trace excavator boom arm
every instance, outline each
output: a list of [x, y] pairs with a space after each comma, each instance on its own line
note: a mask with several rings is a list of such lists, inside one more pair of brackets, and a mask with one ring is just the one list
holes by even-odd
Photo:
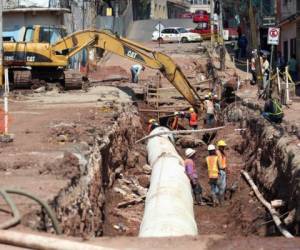
[[137, 62], [147, 67], [154, 69], [160, 70], [162, 73], [193, 107], [197, 108], [199, 97], [176, 63], [168, 56], [162, 53], [153, 51], [139, 44], [104, 31], [92, 30], [87, 30], [74, 33], [62, 39], [55, 44], [54, 44], [52, 49], [58, 53], [66, 53], [66, 57], [71, 57], [87, 46], [94, 46]]

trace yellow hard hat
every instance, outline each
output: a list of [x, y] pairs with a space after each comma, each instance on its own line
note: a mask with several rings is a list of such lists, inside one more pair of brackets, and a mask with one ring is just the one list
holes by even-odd
[[223, 147], [227, 146], [226, 142], [223, 140], [219, 140], [221, 141], [218, 141], [217, 145], [218, 147], [223, 146]]
[[148, 123], [150, 124], [156, 122], [156, 120], [154, 119], [149, 119]]
[[194, 112], [194, 108], [190, 107], [192, 108], [189, 108], [189, 112]]

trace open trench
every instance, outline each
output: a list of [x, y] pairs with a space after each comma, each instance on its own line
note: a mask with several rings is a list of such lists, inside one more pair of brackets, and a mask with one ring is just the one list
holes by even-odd
[[[240, 170], [244, 169], [249, 172], [267, 200], [281, 199], [286, 203], [278, 211], [290, 232], [298, 236], [297, 223], [300, 219], [300, 194], [299, 169], [300, 163], [298, 141], [297, 135], [300, 131], [296, 126], [289, 124], [277, 126], [272, 125], [263, 119], [259, 114], [260, 108], [258, 104], [240, 100], [239, 103], [229, 104], [223, 112], [225, 124], [225, 128], [213, 135], [209, 134], [198, 134], [176, 138], [175, 146], [180, 156], [184, 159], [184, 151], [188, 146], [196, 149], [196, 166], [206, 205], [202, 206], [194, 205], [194, 213], [199, 235], [212, 234], [224, 235], [229, 237], [246, 236], [270, 236], [279, 235], [270, 216], [266, 210], [259, 202], [245, 180], [241, 177]], [[66, 159], [71, 167], [71, 178], [67, 186], [61, 190], [50, 203], [56, 214], [65, 235], [88, 239], [101, 236], [137, 236], [143, 216], [145, 205], [145, 197], [150, 184], [151, 167], [147, 163], [146, 141], [138, 144], [134, 142], [146, 134], [146, 122], [153, 114], [139, 113], [137, 106], [124, 104], [113, 117], [111, 126], [103, 128], [101, 124], [95, 130], [89, 148], [76, 153], [75, 157]], [[207, 154], [208, 137], [211, 143], [215, 143], [220, 139], [225, 139], [228, 145], [227, 151], [229, 166], [228, 181], [225, 204], [221, 207], [212, 208], [205, 161]], [[39, 218], [40, 222], [39, 229], [52, 232], [53, 228], [47, 215], [43, 213]], [[140, 107], [147, 108], [144, 103], [139, 103]]]
[[[203, 206], [194, 205], [194, 212], [199, 234], [219, 234], [231, 237], [256, 235], [261, 236], [268, 236], [279, 235], [266, 209], [260, 204], [251, 190], [240, 174], [241, 169], [247, 170], [250, 174], [267, 200], [282, 199], [286, 204], [278, 210], [291, 233], [298, 234], [297, 225], [299, 218], [300, 199], [299, 170], [300, 160], [297, 134], [299, 130], [295, 126], [288, 124], [277, 126], [272, 125], [259, 116], [259, 105], [242, 101], [236, 104], [229, 105], [224, 112], [226, 127], [213, 136], [211, 143], [216, 143], [220, 138], [225, 139], [229, 146], [227, 150], [230, 171], [228, 175], [228, 187], [225, 204], [221, 207], [212, 208], [211, 204], [205, 159], [207, 152], [207, 143], [204, 142], [207, 135], [184, 136], [176, 140], [175, 146], [179, 154], [183, 157], [185, 148], [192, 147], [196, 149], [196, 163], [200, 182], [203, 189], [203, 195], [207, 205]], [[124, 104], [113, 118], [112, 126], [94, 132], [93, 141], [88, 149], [76, 153], [71, 162], [67, 159], [71, 167], [72, 177], [66, 187], [62, 189], [50, 203], [56, 214], [65, 235], [79, 237], [86, 239], [102, 236], [137, 236], [143, 216], [145, 203], [145, 197], [150, 184], [151, 169], [147, 164], [146, 143], [135, 144], [135, 141], [145, 135], [145, 121], [149, 118], [138, 112], [136, 106]], [[52, 232], [53, 228], [47, 215], [42, 212], [39, 229]]]

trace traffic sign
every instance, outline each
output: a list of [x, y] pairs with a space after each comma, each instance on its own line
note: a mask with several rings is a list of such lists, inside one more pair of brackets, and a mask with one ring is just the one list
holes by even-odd
[[276, 17], [274, 16], [265, 16], [264, 18], [263, 16], [262, 25], [262, 26], [267, 27], [272, 27], [276, 26]]
[[164, 25], [160, 23], [158, 23], [155, 27], [156, 30], [159, 31], [160, 31], [164, 29]]
[[280, 29], [278, 28], [269, 28], [268, 31], [268, 44], [271, 45], [278, 45], [279, 43]]

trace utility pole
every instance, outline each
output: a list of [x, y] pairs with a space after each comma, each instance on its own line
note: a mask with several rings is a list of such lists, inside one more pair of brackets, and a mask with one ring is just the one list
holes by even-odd
[[221, 70], [225, 70], [225, 48], [223, 36], [223, 2], [224, 1], [220, 0], [220, 15], [219, 15], [220, 37], [221, 44], [220, 51], [220, 68]]
[[254, 14], [253, 6], [252, 4], [252, 0], [249, 0], [249, 16], [250, 22], [251, 36], [253, 48], [256, 49], [257, 53], [256, 60], [255, 66], [256, 64], [256, 72], [257, 76], [258, 86], [259, 89], [263, 87], [262, 78], [262, 70], [260, 58], [260, 53], [257, 39], [257, 35], [256, 20]]
[[210, 3], [210, 22], [211, 38], [211, 47], [213, 47], [214, 43], [214, 0], [211, 0]]
[[3, 84], [3, 72], [4, 74], [3, 65], [3, 0], [0, 0], [0, 85], [2, 88]]

